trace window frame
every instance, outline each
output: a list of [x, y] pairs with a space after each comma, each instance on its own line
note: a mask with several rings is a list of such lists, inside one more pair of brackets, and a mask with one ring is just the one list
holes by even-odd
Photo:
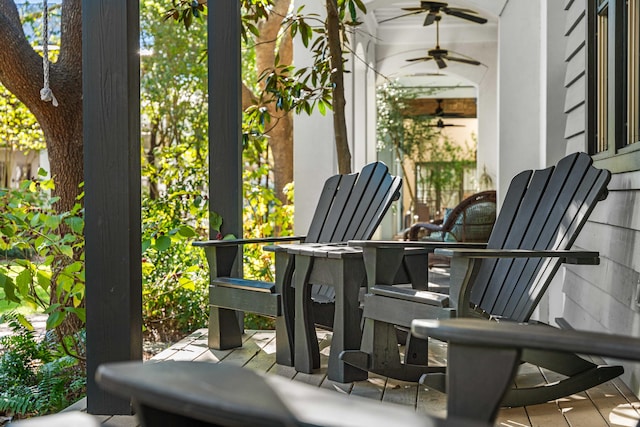
[[[626, 4], [624, 0], [588, 0], [587, 5], [587, 24], [589, 28], [587, 42], [587, 78], [588, 86], [586, 128], [587, 148], [597, 167], [609, 169], [613, 173], [627, 172], [640, 170], [640, 140], [627, 145], [627, 116], [627, 34], [625, 22], [625, 12]], [[608, 7], [607, 24], [607, 44], [608, 48], [607, 69], [607, 136], [608, 146], [605, 151], [597, 152], [598, 144], [597, 137], [598, 109], [597, 100], [598, 80], [597, 63], [598, 51], [597, 44], [598, 40], [596, 32], [598, 23], [598, 16], [603, 7]], [[626, 31], [619, 31], [620, 27]]]

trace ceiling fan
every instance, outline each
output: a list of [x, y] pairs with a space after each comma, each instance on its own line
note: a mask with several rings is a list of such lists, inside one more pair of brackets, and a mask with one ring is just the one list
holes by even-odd
[[437, 123], [427, 125], [427, 126], [432, 127], [436, 127], [440, 129], [442, 129], [446, 127], [463, 127], [466, 125], [448, 123], [444, 123], [442, 119], [440, 118], [435, 122]]
[[426, 26], [430, 25], [441, 18], [441, 12], [453, 16], [481, 24], [487, 23], [487, 19], [480, 16], [474, 11], [469, 9], [448, 7], [448, 3], [431, 1], [421, 1], [419, 7], [403, 8], [401, 9], [410, 12], [405, 14], [380, 21], [379, 23], [381, 23], [400, 18], [427, 12], [423, 25]]
[[440, 16], [436, 20], [436, 31], [437, 39], [435, 48], [428, 50], [428, 56], [409, 59], [405, 60], [409, 62], [428, 61], [433, 59], [440, 70], [447, 67], [445, 60], [458, 62], [473, 65], [481, 65], [481, 63], [475, 59], [449, 56], [449, 51], [446, 49], [442, 49], [439, 44], [439, 26]]

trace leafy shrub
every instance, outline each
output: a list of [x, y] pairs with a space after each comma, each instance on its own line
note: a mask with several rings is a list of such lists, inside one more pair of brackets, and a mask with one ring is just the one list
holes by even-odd
[[4, 291], [4, 299], [10, 302], [28, 305], [32, 308], [41, 310], [48, 314], [47, 325], [48, 330], [59, 327], [66, 319], [72, 317], [80, 330], [85, 320], [84, 298], [85, 290], [84, 257], [84, 213], [81, 203], [82, 194], [72, 210], [68, 212], [58, 213], [51, 206], [58, 200], [49, 194], [54, 187], [54, 180], [45, 178], [46, 173], [41, 169], [38, 179], [23, 181], [18, 189], [0, 189], [0, 250], [15, 257], [7, 257], [0, 267], [0, 286]]
[[[22, 316], [11, 312], [0, 316], [0, 323], [8, 322], [14, 334], [0, 338], [0, 347], [5, 348], [0, 354], [0, 411], [11, 414], [18, 418], [41, 415], [60, 411], [83, 396], [86, 388], [86, 374], [77, 359], [64, 353], [60, 345], [49, 335], [39, 341], [34, 331]], [[77, 339], [84, 340], [84, 332]]]

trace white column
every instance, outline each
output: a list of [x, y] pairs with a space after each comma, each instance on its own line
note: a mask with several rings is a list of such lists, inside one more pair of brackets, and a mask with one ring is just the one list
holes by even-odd
[[[332, 117], [330, 111], [324, 116], [315, 111], [311, 116], [304, 114], [294, 115], [294, 145], [295, 219], [294, 229], [296, 234], [306, 234], [314, 212], [319, 195], [325, 180], [337, 172], [337, 161], [336, 157]], [[299, 67], [310, 66], [313, 62], [312, 57], [308, 49], [304, 47], [298, 37], [294, 41], [294, 66]], [[323, 20], [326, 13], [323, 1], [301, 1], [294, 1], [294, 9], [304, 5], [306, 14], [317, 13]]]

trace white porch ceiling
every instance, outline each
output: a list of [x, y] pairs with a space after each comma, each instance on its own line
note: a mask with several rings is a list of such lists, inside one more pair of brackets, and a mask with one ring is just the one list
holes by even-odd
[[[368, 12], [365, 21], [370, 30], [376, 35], [376, 69], [382, 76], [392, 78], [401, 78], [404, 85], [416, 85], [441, 86], [443, 81], [442, 74], [448, 77], [447, 86], [467, 86], [476, 84], [481, 81], [489, 66], [495, 66], [498, 30], [498, 18], [508, 0], [458, 0], [447, 2], [450, 7], [464, 8], [473, 10], [489, 21], [483, 25], [442, 13], [440, 24], [440, 47], [449, 50], [452, 55], [473, 58], [483, 63], [479, 66], [448, 62], [448, 67], [440, 70], [433, 61], [410, 63], [405, 59], [426, 56], [428, 50], [436, 46], [436, 25], [423, 26], [425, 13], [388, 20], [406, 14], [402, 8], [420, 6], [420, 0], [373, 0], [365, 2]], [[438, 76], [429, 76], [435, 72]]]

